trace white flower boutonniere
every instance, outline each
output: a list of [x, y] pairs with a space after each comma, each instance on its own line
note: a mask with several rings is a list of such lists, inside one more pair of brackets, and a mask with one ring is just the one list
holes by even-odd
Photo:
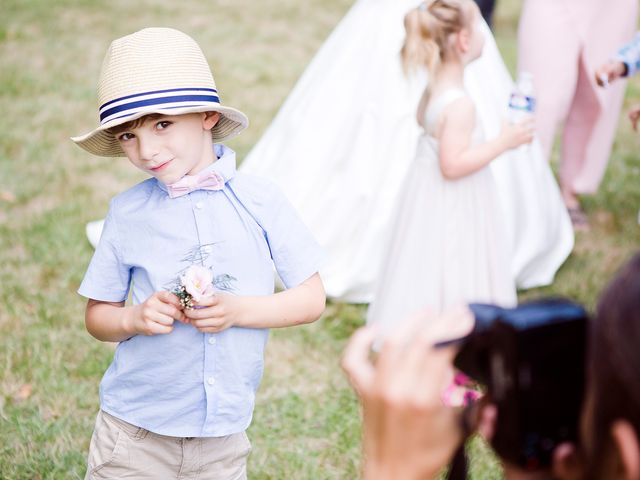
[[215, 293], [213, 282], [214, 278], [211, 270], [205, 267], [198, 265], [191, 265], [180, 278], [179, 284], [177, 288], [174, 292], [180, 300], [181, 304], [184, 309], [190, 309], [194, 308], [193, 301], [199, 302], [202, 298], [210, 296]]

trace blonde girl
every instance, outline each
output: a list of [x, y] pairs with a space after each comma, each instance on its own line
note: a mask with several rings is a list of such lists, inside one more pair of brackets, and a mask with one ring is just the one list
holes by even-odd
[[511, 260], [495, 184], [488, 166], [491, 161], [506, 151], [532, 141], [533, 122], [512, 125], [505, 123], [499, 135], [491, 139], [485, 139], [477, 121], [474, 103], [463, 88], [464, 68], [481, 55], [484, 38], [479, 28], [480, 12], [472, 0], [435, 0], [422, 3], [405, 16], [406, 39], [401, 53], [405, 71], [421, 68], [427, 68], [430, 82], [418, 105], [417, 118], [424, 131], [419, 139], [415, 158], [406, 177], [395, 211], [395, 221], [375, 297], [368, 314], [368, 320], [390, 327], [396, 319], [426, 307], [439, 312], [455, 304], [477, 301], [510, 305], [516, 302], [515, 284], [510, 269]]

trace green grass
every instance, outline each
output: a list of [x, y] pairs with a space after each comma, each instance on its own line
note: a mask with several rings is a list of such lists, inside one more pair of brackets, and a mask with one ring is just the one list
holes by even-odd
[[[229, 144], [243, 157], [257, 140], [318, 47], [350, 5], [352, 0], [234, 0], [165, 2], [110, 0], [3, 0], [0, 21], [0, 266], [0, 479], [72, 479], [84, 476], [85, 457], [98, 403], [98, 383], [112, 356], [112, 346], [97, 342], [83, 330], [84, 301], [75, 293], [93, 251], [84, 237], [84, 223], [105, 214], [109, 198], [143, 178], [123, 160], [91, 158], [69, 141], [67, 137], [87, 131], [96, 121], [95, 85], [104, 52], [111, 39], [146, 26], [174, 26], [193, 35], [208, 55], [225, 102], [248, 113], [252, 128]], [[265, 379], [259, 393], [254, 422], [249, 432], [255, 448], [249, 463], [251, 479], [343, 479], [358, 477], [360, 436], [358, 405], [338, 366], [340, 353], [353, 330], [363, 323], [364, 306], [330, 304], [323, 319], [310, 326], [273, 332], [268, 349]], [[640, 206], [640, 171], [636, 152], [639, 140], [622, 120], [607, 175], [599, 193], [584, 202], [594, 226], [592, 232], [578, 236], [576, 248], [551, 287], [524, 293], [522, 299], [542, 294], [566, 294], [593, 306], [597, 292], [638, 245], [637, 211]], [[511, 70], [515, 63], [515, 38], [519, 1], [500, 0], [496, 21], [500, 46]], [[473, 445], [475, 478], [501, 478], [494, 459], [482, 444]], [[629, 87], [626, 105], [640, 98], [640, 81]]]

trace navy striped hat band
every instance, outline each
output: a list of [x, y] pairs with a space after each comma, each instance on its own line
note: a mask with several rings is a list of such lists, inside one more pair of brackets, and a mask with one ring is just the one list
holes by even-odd
[[162, 110], [189, 107], [211, 106], [213, 108], [220, 107], [220, 101], [216, 90], [209, 88], [177, 88], [172, 89], [153, 91], [125, 96], [105, 103], [99, 108], [100, 124], [104, 124], [111, 121], [133, 115], [152, 106]]

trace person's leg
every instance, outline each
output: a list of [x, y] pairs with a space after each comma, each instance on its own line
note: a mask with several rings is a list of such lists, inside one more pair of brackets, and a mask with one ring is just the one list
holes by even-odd
[[[575, 193], [582, 194], [594, 193], [598, 188], [606, 169], [614, 138], [623, 101], [625, 84], [622, 80], [610, 86], [606, 94], [606, 101], [594, 112], [590, 112], [590, 106], [592, 94], [584, 94], [581, 102], [572, 107], [565, 129], [565, 140], [568, 144], [563, 147], [563, 163], [568, 165], [561, 173], [562, 182]], [[583, 125], [590, 120], [591, 124]], [[585, 84], [581, 89], [587, 89]], [[579, 117], [585, 116], [584, 121]]]
[[495, 0], [474, 0], [480, 8], [481, 13], [487, 24], [491, 27], [492, 25], [492, 18], [495, 5]]
[[588, 218], [581, 208], [575, 187], [575, 179], [582, 175], [585, 168], [585, 160], [588, 155], [591, 140], [596, 126], [602, 113], [602, 107], [590, 82], [589, 73], [582, 59], [580, 59], [577, 85], [564, 128], [562, 143], [560, 170], [560, 185], [563, 198], [571, 216], [574, 227], [578, 230], [588, 230]]
[[527, 0], [524, 4], [519, 25], [518, 40], [518, 72], [526, 71], [532, 74], [537, 101], [536, 112], [536, 120], [537, 134], [541, 144], [545, 158], [549, 159], [558, 126], [566, 116], [573, 98], [578, 75], [579, 39], [570, 28], [571, 20], [561, 2], [554, 0]]
[[607, 61], [615, 51], [631, 37], [636, 30], [636, 22], [638, 6], [636, 0], [612, 0], [608, 2], [593, 2], [589, 5], [579, 0], [572, 0], [565, 2], [575, 18], [575, 28], [582, 33], [583, 42], [581, 47], [580, 70], [576, 91], [565, 126], [560, 175], [561, 186], [567, 206], [581, 212], [577, 195], [593, 193], [597, 190], [604, 174], [611, 151], [624, 94], [624, 82], [617, 81], [605, 88], [597, 87], [593, 75], [598, 66]]

